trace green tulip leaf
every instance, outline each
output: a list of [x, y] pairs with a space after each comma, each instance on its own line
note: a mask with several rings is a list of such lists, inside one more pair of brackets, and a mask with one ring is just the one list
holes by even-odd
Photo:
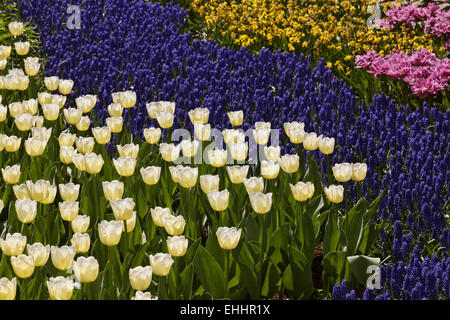
[[227, 289], [225, 282], [225, 275], [222, 269], [219, 264], [213, 256], [203, 247], [199, 246], [196, 254], [194, 260], [194, 266], [195, 272], [200, 280], [201, 283], [207, 292], [209, 292], [216, 299], [225, 298]]
[[356, 255], [347, 257], [352, 273], [356, 278], [361, 285], [366, 285], [367, 279], [372, 273], [368, 272], [370, 266], [379, 266], [380, 262], [380, 258], [376, 258], [370, 257], [363, 255]]

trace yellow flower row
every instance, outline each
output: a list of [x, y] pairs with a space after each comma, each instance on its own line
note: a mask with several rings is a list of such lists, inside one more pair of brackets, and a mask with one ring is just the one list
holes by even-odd
[[[374, 29], [367, 28], [367, 20], [373, 13], [370, 8], [377, 1], [359, 0], [348, 1], [322, 0], [296, 1], [292, 0], [231, 0], [227, 1], [211, 0], [192, 0], [191, 8], [204, 18], [208, 34], [213, 35], [215, 31], [224, 36], [230, 36], [233, 44], [246, 47], [256, 52], [262, 47], [292, 51], [312, 53], [319, 57], [325, 57], [330, 66], [334, 65], [337, 69], [349, 71], [353, 63], [355, 55], [363, 54], [368, 50], [374, 50], [382, 55], [390, 53], [394, 50], [409, 52], [423, 48], [433, 51], [431, 36], [425, 35], [420, 35], [409, 29], [403, 28], [398, 31]], [[398, 0], [384, 3], [382, 10], [386, 10], [400, 1]]]

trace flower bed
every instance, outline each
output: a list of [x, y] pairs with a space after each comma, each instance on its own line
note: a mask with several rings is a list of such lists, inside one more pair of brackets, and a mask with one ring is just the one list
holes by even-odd
[[[209, 122], [213, 128], [223, 129], [229, 127], [226, 111], [243, 109], [245, 122], [242, 127], [245, 131], [258, 121], [270, 122], [273, 128], [281, 130], [286, 122], [302, 121], [306, 132], [313, 131], [336, 139], [335, 153], [330, 158], [332, 165], [343, 162], [366, 162], [368, 167], [368, 173], [360, 191], [356, 182], [346, 183], [347, 194], [344, 203], [337, 208], [344, 212], [355, 204], [360, 194], [371, 202], [386, 189], [387, 193], [381, 202], [379, 212], [375, 214], [376, 223], [385, 223], [379, 241], [369, 253], [384, 258], [392, 255], [385, 263], [395, 262], [405, 258], [396, 255], [398, 243], [405, 244], [400, 251], [405, 254], [420, 241], [423, 245], [423, 254], [427, 256], [434, 252], [440, 259], [445, 259], [448, 243], [448, 217], [444, 216], [444, 204], [448, 196], [449, 173], [446, 169], [450, 160], [448, 154], [449, 112], [444, 113], [425, 105], [422, 111], [412, 111], [407, 107], [397, 108], [391, 100], [384, 96], [375, 96], [372, 105], [358, 104], [352, 90], [334, 76], [322, 60], [312, 69], [309, 59], [289, 53], [273, 53], [262, 49], [258, 55], [252, 55], [245, 48], [235, 51], [223, 48], [212, 42], [192, 40], [188, 34], [180, 34], [186, 12], [175, 6], [166, 7], [140, 2], [131, 4], [127, 1], [105, 1], [105, 7], [92, 3], [86, 3], [81, 11], [83, 21], [81, 30], [69, 30], [63, 24], [66, 17], [67, 2], [40, 1], [38, 5], [22, 1], [24, 19], [32, 18], [40, 33], [44, 53], [47, 57], [45, 75], [74, 80], [74, 89], [68, 97], [67, 106], [74, 106], [74, 98], [86, 94], [96, 94], [98, 98], [94, 110], [94, 126], [103, 126], [108, 115], [107, 106], [114, 100], [110, 93], [130, 89], [136, 92], [138, 102], [135, 108], [124, 111], [124, 119], [130, 119], [130, 130], [137, 139], [144, 140], [143, 129], [157, 124], [147, 116], [146, 102], [170, 99], [176, 103], [175, 127], [192, 128], [188, 111], [198, 107], [207, 108], [210, 113]], [[320, 178], [325, 185], [333, 183], [326, 157], [317, 150], [309, 153], [318, 161], [322, 174]], [[283, 137], [281, 154], [298, 152], [293, 144]], [[107, 146], [112, 151], [119, 142], [115, 134]], [[404, 230], [397, 232], [392, 231], [395, 222], [404, 224]], [[443, 279], [438, 284], [444, 288], [449, 279]], [[433, 299], [436, 293], [421, 295]], [[392, 281], [386, 280], [383, 285], [392, 285]]]

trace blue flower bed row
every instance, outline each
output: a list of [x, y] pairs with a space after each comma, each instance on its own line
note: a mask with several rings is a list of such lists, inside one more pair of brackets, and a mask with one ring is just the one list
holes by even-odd
[[[176, 102], [176, 127], [191, 127], [187, 111], [200, 106], [209, 108], [211, 126], [220, 129], [230, 127], [225, 111], [244, 109], [244, 130], [251, 128], [255, 121], [270, 121], [273, 128], [283, 128], [283, 123], [297, 120], [305, 123], [305, 130], [336, 138], [336, 150], [331, 163], [362, 161], [368, 163], [368, 172], [362, 191], [366, 198], [372, 200], [385, 189], [389, 190], [381, 205], [379, 219], [387, 222], [380, 235], [382, 257], [392, 256], [393, 264], [383, 268], [394, 268], [399, 263], [407, 263], [413, 247], [425, 243], [421, 254], [429, 257], [433, 251], [440, 257], [429, 260], [428, 265], [448, 265], [447, 254], [450, 243], [450, 234], [448, 226], [448, 200], [450, 180], [450, 111], [444, 113], [424, 103], [423, 110], [412, 111], [407, 107], [397, 107], [387, 96], [375, 96], [370, 107], [358, 103], [351, 88], [334, 76], [323, 61], [312, 68], [310, 58], [289, 53], [274, 53], [264, 49], [257, 55], [250, 54], [245, 48], [235, 51], [221, 47], [215, 42], [192, 39], [189, 33], [183, 33], [187, 12], [175, 5], [163, 6], [140, 1], [116, 0], [92, 1], [70, 0], [22, 0], [22, 13], [25, 20], [32, 18], [40, 33], [44, 54], [47, 58], [46, 74], [74, 80], [75, 84], [68, 104], [74, 107], [74, 98], [83, 94], [98, 94], [98, 101], [94, 112], [102, 122], [108, 116], [106, 108], [112, 101], [111, 92], [132, 89], [137, 92], [138, 106], [131, 110], [131, 128], [135, 136], [143, 137], [143, 128], [158, 125], [147, 116], [145, 103], [159, 100], [171, 100]], [[70, 30], [66, 26], [68, 5], [81, 5], [81, 29]], [[446, 288], [443, 292], [448, 298], [448, 277], [439, 281], [435, 278], [437, 285]], [[350, 183], [349, 197], [356, 201], [356, 186]], [[326, 158], [317, 152], [315, 156], [326, 169]], [[294, 152], [293, 145], [282, 148], [282, 153]], [[384, 291], [395, 284], [386, 278]], [[109, 146], [112, 150], [116, 142], [112, 140]], [[123, 117], [128, 118], [126, 109]], [[429, 299], [435, 296], [423, 295]]]

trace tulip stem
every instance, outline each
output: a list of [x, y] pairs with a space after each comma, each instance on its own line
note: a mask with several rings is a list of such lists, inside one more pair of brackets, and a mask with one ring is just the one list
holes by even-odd
[[265, 215], [261, 215], [259, 216], [260, 224], [260, 234], [261, 248], [260, 255], [259, 272], [258, 281], [260, 289], [261, 291], [263, 285], [262, 280], [263, 262], [265, 254], [265, 246], [266, 238], [265, 225], [264, 221]]
[[158, 299], [167, 299], [167, 295], [168, 295], [167, 291], [166, 282], [165, 276], [159, 276], [160, 281], [158, 283], [158, 292], [157, 290]]
[[362, 195], [362, 189], [361, 191], [362, 185], [362, 183], [360, 182], [356, 182], [357, 193], [357, 197], [356, 201], [360, 201], [358, 200], [361, 199]]
[[328, 186], [329, 186], [333, 183], [332, 178], [333, 178], [332, 171], [330, 155], [326, 155], [327, 164], [328, 178]]
[[227, 297], [229, 296], [229, 281], [230, 263], [230, 257], [231, 251], [226, 249], [224, 265], [225, 277], [225, 281]]

